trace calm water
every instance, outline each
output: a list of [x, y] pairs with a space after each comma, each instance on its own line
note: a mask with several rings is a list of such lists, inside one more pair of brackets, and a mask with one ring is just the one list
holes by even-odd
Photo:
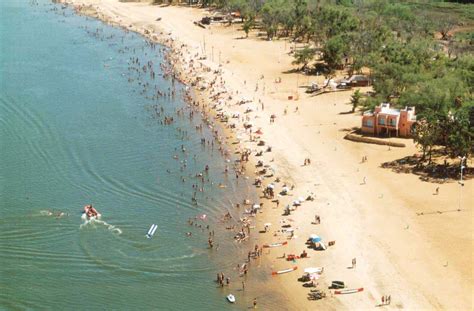
[[[211, 229], [233, 201], [237, 202], [249, 191], [248, 186], [242, 179], [237, 187], [231, 177], [227, 179], [222, 172], [226, 163], [219, 153], [200, 146], [200, 136], [193, 128], [201, 122], [197, 116], [192, 120], [175, 116], [175, 110], [186, 105], [178, 96], [174, 99], [150, 100], [151, 92], [142, 93], [143, 87], [138, 84], [147, 82], [163, 91], [172, 86], [172, 82], [159, 76], [159, 64], [163, 61], [158, 49], [152, 50], [141, 37], [74, 14], [44, 0], [35, 5], [19, 0], [1, 0], [0, 8], [0, 309], [101, 309], [220, 310], [233, 307], [223, 299], [230, 290], [240, 299], [242, 295], [235, 289], [216, 289], [214, 281], [216, 271], [230, 271], [246, 251], [231, 243], [224, 243], [233, 235], [216, 227], [216, 239], [220, 246], [219, 252], [207, 250], [207, 231], [187, 225], [187, 218], [206, 213]], [[215, 185], [205, 184], [206, 192], [197, 194], [198, 208], [192, 204], [194, 175], [202, 170], [207, 163], [211, 167], [209, 178]], [[153, 61], [157, 77], [153, 81], [146, 73], [138, 80], [138, 72], [129, 70], [131, 57], [138, 57], [142, 62]], [[85, 223], [81, 218], [82, 206], [91, 202], [103, 215], [103, 223]], [[153, 104], [164, 109], [164, 114], [173, 115], [177, 121], [172, 125], [164, 126], [159, 123]], [[158, 231], [153, 239], [146, 239], [145, 234], [152, 223], [158, 223]], [[68, 213], [63, 217], [48, 216], [48, 211]], [[187, 167], [180, 170], [182, 160], [187, 160]], [[242, 303], [234, 308], [245, 309], [248, 304]], [[224, 189], [217, 188], [217, 183], [229, 185]], [[194, 233], [190, 239], [184, 235], [187, 231]], [[181, 144], [187, 149], [186, 155], [181, 152]], [[179, 93], [184, 87], [176, 83]], [[188, 133], [183, 141], [182, 130]], [[179, 160], [173, 159], [174, 154], [179, 154]]]

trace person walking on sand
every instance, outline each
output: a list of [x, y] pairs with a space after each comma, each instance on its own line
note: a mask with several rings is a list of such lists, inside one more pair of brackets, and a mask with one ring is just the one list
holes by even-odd
[[254, 309], [257, 308], [257, 298], [254, 298], [253, 303], [253, 307]]
[[245, 283], [246, 282], [242, 281], [242, 291], [246, 290], [245, 289]]
[[364, 175], [363, 179], [363, 183], [361, 184], [365, 185], [366, 183], [366, 178]]
[[356, 258], [353, 258], [352, 261], [352, 268], [353, 270], [356, 266]]

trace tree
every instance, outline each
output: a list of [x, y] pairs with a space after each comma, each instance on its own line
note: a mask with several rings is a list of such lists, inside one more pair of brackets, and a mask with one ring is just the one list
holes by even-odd
[[242, 27], [242, 28], [246, 35], [246, 38], [248, 38], [249, 33], [251, 28], [252, 28], [254, 24], [254, 20], [253, 18], [249, 18], [247, 19], [246, 19]]
[[356, 109], [360, 103], [361, 98], [362, 96], [359, 89], [358, 89], [352, 94], [351, 98], [352, 110], [352, 112], [355, 112]]
[[308, 63], [314, 58], [315, 54], [315, 49], [312, 48], [308, 46], [305, 46], [304, 48], [295, 52], [294, 57], [295, 58], [292, 64], [297, 65], [302, 65], [302, 66], [300, 70], [304, 71], [307, 67]]
[[473, 153], [474, 145], [474, 130], [473, 125], [470, 121], [470, 115], [474, 109], [474, 105], [464, 109], [460, 109], [454, 113], [449, 123], [447, 137], [447, 141], [446, 146], [451, 157], [455, 157], [462, 156], [470, 157], [468, 156]]
[[423, 153], [422, 158], [419, 160], [422, 162], [426, 160], [427, 154], [429, 158], [428, 165], [431, 164], [432, 158], [432, 148], [436, 143], [438, 139], [438, 130], [437, 123], [434, 118], [434, 112], [429, 119], [420, 120], [415, 124], [414, 128], [413, 139], [416, 144], [420, 147]]
[[339, 68], [343, 63], [343, 59], [346, 55], [349, 50], [349, 46], [344, 40], [342, 36], [333, 37], [327, 41], [323, 48], [323, 59], [330, 69], [334, 69]]
[[279, 18], [281, 11], [286, 5], [285, 0], [267, 0], [264, 4], [260, 12], [261, 20], [263, 28], [267, 34], [267, 39], [271, 39], [277, 34]]

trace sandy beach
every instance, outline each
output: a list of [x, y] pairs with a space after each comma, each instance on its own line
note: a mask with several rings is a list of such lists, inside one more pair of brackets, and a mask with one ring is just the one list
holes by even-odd
[[[343, 138], [352, 128], [360, 126], [360, 115], [351, 113], [350, 98], [352, 91], [344, 91], [313, 96], [306, 94], [303, 87], [313, 82], [321, 83], [325, 78], [286, 72], [295, 68], [291, 63], [293, 59], [289, 53], [294, 44], [284, 41], [264, 41], [253, 31], [247, 39], [238, 25], [213, 25], [204, 29], [192, 23], [209, 13], [202, 9], [170, 6], [165, 7], [141, 3], [127, 3], [116, 0], [69, 0], [83, 13], [146, 35], [171, 47], [183, 80], [196, 86], [198, 99], [204, 102], [214, 115], [225, 114], [231, 116], [226, 124], [229, 145], [238, 140], [237, 149], [253, 151], [246, 171], [254, 171], [258, 160], [275, 170], [274, 177], [263, 179], [262, 190], [278, 177], [282, 180], [274, 186], [278, 193], [284, 183], [295, 188], [280, 198], [279, 208], [270, 200], [262, 199], [263, 206], [254, 234], [263, 229], [263, 223], [272, 223], [269, 232], [259, 234], [261, 244], [287, 240], [289, 245], [264, 251], [263, 263], [258, 267], [265, 273], [298, 265], [298, 271], [271, 278], [271, 283], [288, 301], [287, 309], [312, 310], [316, 308], [333, 309], [367, 309], [380, 305], [382, 295], [391, 295], [391, 304], [384, 308], [471, 310], [473, 305], [473, 180], [467, 180], [460, 196], [460, 185], [454, 181], [441, 184], [421, 181], [417, 175], [398, 173], [381, 167], [382, 163], [418, 153], [411, 139], [390, 139], [406, 144], [406, 148], [391, 148], [348, 141]], [[296, 280], [306, 267], [324, 267], [318, 287], [328, 292], [328, 297], [320, 301], [307, 301], [306, 296], [309, 291]], [[335, 241], [335, 245], [324, 251], [307, 250], [310, 258], [290, 262], [280, 258], [284, 254], [299, 254], [306, 249], [305, 242], [309, 234], [318, 234], [325, 241]], [[333, 279], [344, 281], [349, 288], [364, 288], [363, 292], [350, 295], [332, 295], [327, 288]], [[287, 217], [282, 217], [283, 208], [301, 196], [306, 197], [314, 193], [315, 201], [306, 201]], [[296, 231], [290, 240], [278, 230], [283, 219]], [[254, 153], [269, 146], [272, 150], [257, 157]], [[321, 224], [312, 224], [316, 215], [320, 216]], [[253, 133], [243, 127], [251, 122]], [[265, 141], [265, 147], [256, 146], [259, 140]], [[311, 160], [311, 165], [302, 165], [307, 157]], [[354, 268], [351, 264], [353, 257], [358, 262]], [[275, 122], [270, 122], [270, 115], [276, 115]], [[472, 159], [468, 159], [468, 165], [473, 166]], [[263, 134], [254, 133], [259, 128]], [[433, 195], [438, 186], [439, 194]], [[368, 160], [362, 164], [364, 155]]]

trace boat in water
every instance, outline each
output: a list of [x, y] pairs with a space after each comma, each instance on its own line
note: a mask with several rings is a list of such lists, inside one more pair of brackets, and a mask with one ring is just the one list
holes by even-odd
[[85, 205], [84, 208], [84, 213], [87, 217], [87, 219], [93, 219], [91, 218], [97, 219], [101, 217], [101, 214], [91, 205]]

